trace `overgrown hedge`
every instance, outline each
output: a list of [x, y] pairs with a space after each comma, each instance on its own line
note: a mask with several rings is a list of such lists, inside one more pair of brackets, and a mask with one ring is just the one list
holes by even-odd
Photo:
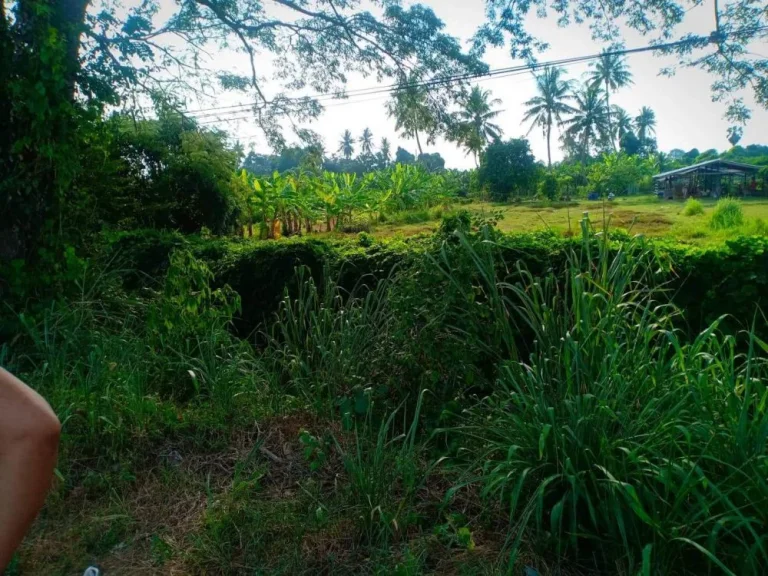
[[[425, 236], [402, 240], [371, 241], [370, 237], [343, 239], [300, 238], [266, 242], [212, 239], [155, 231], [137, 231], [110, 236], [105, 243], [105, 255], [117, 260], [127, 272], [125, 276], [126, 287], [134, 289], [162, 277], [172, 250], [183, 248], [206, 261], [215, 273], [217, 285], [228, 284], [242, 296], [242, 311], [238, 324], [240, 333], [248, 333], [275, 312], [286, 288], [291, 288], [296, 266], [306, 266], [321, 287], [328, 273], [349, 291], [357, 284], [386, 276], [397, 266], [407, 267], [421, 253], [439, 248], [439, 240]], [[756, 311], [768, 305], [768, 239], [761, 237], [739, 237], [715, 248], [696, 248], [664, 241], [653, 242], [661, 257], [669, 263], [668, 288], [674, 302], [684, 310], [689, 329], [693, 334], [722, 315], [731, 315], [727, 325], [731, 332], [748, 327], [754, 319]], [[512, 269], [519, 261], [535, 274], [560, 269], [569, 248], [577, 246], [578, 241], [544, 233], [501, 235], [498, 240], [504, 265]], [[760, 333], [765, 322], [759, 314], [758, 327]]]
[[241, 295], [242, 310], [237, 322], [238, 333], [248, 334], [275, 313], [286, 289], [292, 290], [296, 267], [307, 267], [318, 286], [323, 287], [327, 275], [347, 290], [352, 290], [362, 283], [369, 284], [388, 275], [395, 267], [403, 264], [409, 256], [426, 249], [425, 239], [415, 238], [405, 241], [373, 242], [365, 235], [347, 240], [337, 240], [310, 238], [293, 238], [276, 241], [264, 241], [208, 239], [152, 230], [123, 233], [107, 237], [103, 256], [118, 261], [124, 271], [124, 281], [127, 289], [137, 289], [163, 278], [172, 250], [185, 249], [205, 261], [214, 272], [216, 286], [229, 285]]

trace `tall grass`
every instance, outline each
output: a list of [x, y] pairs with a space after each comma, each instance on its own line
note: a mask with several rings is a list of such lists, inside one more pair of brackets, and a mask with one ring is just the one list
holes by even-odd
[[376, 366], [374, 360], [381, 358], [381, 346], [386, 346], [387, 338], [395, 319], [386, 302], [392, 279], [382, 279], [372, 289], [365, 285], [364, 277], [349, 294], [340, 288], [327, 273], [325, 286], [318, 287], [306, 268], [298, 268], [297, 272], [298, 294], [294, 296], [286, 293], [272, 328], [267, 353], [272, 362], [272, 370], [279, 374], [291, 390], [299, 392], [311, 402], [335, 399], [368, 386]]
[[686, 202], [682, 213], [686, 216], [693, 216], [700, 215], [704, 213], [704, 209], [702, 203], [698, 200], [694, 198], [689, 198]]
[[[157, 289], [138, 297], [119, 292], [107, 272], [100, 281], [105, 284], [84, 290], [80, 298], [63, 304], [54, 303], [39, 316], [18, 315], [23, 330], [18, 336], [6, 363], [49, 401], [62, 422], [60, 469], [65, 476], [72, 471], [74, 482], [86, 461], [88, 470], [109, 469], [107, 462], [119, 462], [142, 457], [142, 449], [171, 438], [179, 431], [192, 428], [206, 434], [228, 429], [234, 424], [237, 407], [258, 391], [260, 375], [252, 349], [229, 332], [229, 325], [238, 303], [236, 297], [225, 290], [213, 290], [210, 286], [211, 275], [206, 266], [185, 253], [174, 254], [167, 277]], [[186, 412], [200, 417], [202, 407], [206, 418], [193, 422], [183, 417]]]
[[536, 340], [531, 355], [523, 359], [513, 353], [500, 367], [496, 391], [468, 410], [462, 426], [456, 429], [466, 440], [463, 456], [469, 480], [478, 483], [487, 502], [498, 502], [506, 509], [512, 530], [510, 538], [511, 563], [522, 539], [531, 539], [560, 557], [590, 558], [605, 570], [629, 573], [708, 573], [714, 568], [728, 574], [759, 574], [768, 563], [768, 468], [768, 417], [765, 361], [754, 354], [755, 346], [766, 346], [750, 335], [748, 353], [739, 354], [733, 337], [718, 334], [718, 321], [687, 345], [672, 323], [678, 311], [668, 304], [663, 291], [652, 286], [653, 254], [639, 239], [617, 248], [605, 240], [593, 242], [585, 226], [581, 251], [571, 253], [562, 275], [537, 278], [523, 271], [519, 282], [512, 284], [497, 279], [495, 265], [486, 257], [473, 258], [487, 284], [484, 288], [511, 324], [528, 325]]
[[716, 230], [733, 228], [741, 226], [744, 222], [744, 218], [742, 204], [737, 200], [729, 198], [724, 198], [717, 201], [710, 220], [710, 227]]
[[[357, 509], [361, 536], [364, 542], [386, 547], [393, 541], [403, 538], [416, 519], [413, 513], [414, 501], [418, 490], [423, 488], [431, 467], [425, 467], [420, 456], [423, 451], [423, 442], [416, 442], [422, 402], [425, 392], [421, 392], [410, 420], [403, 404], [382, 418], [377, 429], [373, 425], [373, 411], [369, 410], [363, 428], [355, 430], [355, 441], [352, 449], [346, 449], [336, 440], [335, 449], [340, 453], [350, 482], [346, 502]], [[402, 416], [402, 431], [398, 431], [398, 419]], [[371, 429], [376, 434], [371, 438]]]

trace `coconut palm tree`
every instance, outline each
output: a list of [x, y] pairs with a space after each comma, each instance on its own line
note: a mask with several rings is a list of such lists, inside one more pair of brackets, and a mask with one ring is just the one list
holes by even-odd
[[536, 77], [538, 95], [524, 103], [527, 108], [523, 122], [532, 121], [528, 134], [537, 126], [542, 127], [547, 140], [548, 166], [551, 167], [551, 136], [552, 128], [555, 122], [559, 125], [563, 122], [562, 116], [575, 111], [567, 102], [573, 97], [570, 93], [571, 81], [562, 79], [563, 69], [555, 67], [546, 67], [541, 75]]
[[459, 141], [466, 147], [469, 152], [474, 154], [476, 165], [479, 154], [487, 144], [500, 138], [503, 133], [502, 128], [490, 121], [497, 117], [502, 111], [492, 109], [502, 101], [498, 99], [491, 99], [491, 92], [474, 86], [465, 101], [463, 109], [457, 113]]
[[562, 122], [567, 128], [567, 134], [578, 146], [581, 152], [582, 161], [586, 160], [592, 145], [606, 138], [608, 130], [608, 112], [606, 98], [600, 86], [592, 84], [582, 87], [573, 94], [576, 105], [572, 117]]
[[655, 130], [656, 122], [655, 113], [650, 107], [643, 106], [639, 114], [635, 119], [635, 123], [637, 131], [637, 135], [642, 147], [645, 148], [650, 139], [651, 135], [655, 135]]
[[[605, 93], [606, 106], [610, 111], [610, 94], [620, 89], [633, 83], [632, 76], [626, 63], [626, 59], [617, 54], [613, 54], [604, 50], [599, 59], [593, 65], [593, 69], [590, 74], [589, 78], [592, 85], [600, 85], [604, 87]], [[607, 119], [608, 125], [608, 132], [612, 146], [616, 151], [617, 147], [616, 142], [612, 136], [614, 131], [611, 128], [611, 119], [609, 115]]]
[[619, 142], [628, 133], [634, 131], [634, 122], [630, 115], [624, 109], [614, 104], [611, 108], [613, 124], [613, 130], [612, 134], [616, 137]]
[[354, 139], [350, 130], [345, 130], [342, 137], [338, 151], [344, 159], [350, 160], [354, 153]]
[[401, 131], [403, 137], [416, 139], [419, 155], [423, 154], [420, 133], [426, 133], [429, 141], [437, 130], [438, 123], [427, 103], [428, 94], [426, 89], [410, 82], [403, 88], [395, 91], [394, 95], [387, 105], [388, 116], [394, 118], [396, 122], [396, 130]]
[[391, 147], [390, 143], [387, 138], [382, 138], [380, 146], [379, 154], [382, 161], [385, 166], [389, 164], [391, 159]]
[[372, 156], [373, 150], [373, 135], [370, 129], [366, 127], [363, 132], [359, 142], [361, 145], [361, 154], [364, 156]]

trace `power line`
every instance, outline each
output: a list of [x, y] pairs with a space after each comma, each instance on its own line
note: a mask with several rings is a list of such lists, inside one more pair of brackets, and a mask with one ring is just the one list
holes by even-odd
[[[402, 83], [358, 89], [347, 91], [343, 95], [355, 97], [389, 93], [415, 88], [428, 88], [468, 80], [494, 77], [510, 73], [531, 71], [550, 66], [563, 66], [586, 62], [606, 56], [623, 56], [652, 51], [664, 50], [691, 44], [700, 43], [705, 38], [697, 37], [669, 43], [603, 52], [601, 53], [528, 64], [490, 70], [485, 72], [457, 74], [420, 82], [408, 83]], [[228, 106], [206, 108], [194, 110], [184, 110], [185, 114], [199, 118], [213, 115], [201, 113], [223, 110], [232, 110], [228, 113], [242, 112], [254, 107], [254, 103], [242, 103]], [[292, 98], [288, 99], [297, 102], [311, 100], [319, 102], [329, 100], [341, 100], [348, 101], [350, 98], [344, 98], [341, 93], [335, 94], [318, 94]]]
[[[481, 81], [497, 78], [503, 78], [536, 71], [542, 68], [557, 66], [568, 66], [587, 62], [607, 56], [624, 56], [647, 52], [667, 50], [683, 46], [715, 41], [711, 37], [707, 38], [699, 36], [669, 43], [650, 45], [635, 48], [607, 51], [599, 53], [543, 62], [539, 62], [496, 69], [480, 73], [467, 73], [447, 76], [422, 82], [393, 84], [352, 90], [343, 94], [348, 98], [343, 98], [338, 94], [322, 94], [287, 99], [297, 102], [310, 100], [320, 102], [330, 100], [337, 100], [338, 104], [330, 104], [324, 107], [341, 106], [361, 102], [353, 98], [390, 94], [411, 88], [428, 88], [473, 79]], [[239, 113], [244, 113], [255, 107], [251, 102], [242, 104], [195, 110], [188, 110], [184, 112], [196, 119], [213, 118], [198, 124], [207, 125], [222, 122], [232, 122], [252, 118], [249, 116], [222, 118], [220, 116], [234, 116]], [[754, 33], [768, 29], [768, 26], [760, 26], [750, 29]], [[745, 30], [739, 29], [729, 34], [737, 34]]]
[[[218, 123], [216, 122], [232, 122], [252, 118], [252, 115], [246, 116], [235, 116], [246, 112], [246, 110], [236, 110], [227, 112], [208, 114], [193, 118], [196, 120], [213, 117], [212, 119], [197, 123], [202, 126]], [[357, 99], [345, 99], [323, 106], [327, 109], [342, 106], [353, 105], [382, 100], [388, 96], [389, 92], [383, 92], [371, 98]], [[529, 73], [527, 66], [525, 69], [491, 77], [478, 79], [478, 82], [507, 78]]]

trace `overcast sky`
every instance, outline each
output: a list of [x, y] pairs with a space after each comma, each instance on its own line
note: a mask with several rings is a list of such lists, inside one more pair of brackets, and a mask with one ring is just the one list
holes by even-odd
[[[723, 117], [725, 104], [711, 102], [710, 85], [713, 78], [699, 69], [681, 68], [673, 78], [659, 76], [659, 69], [676, 64], [674, 57], [656, 57], [651, 52], [628, 56], [628, 61], [635, 83], [612, 96], [610, 101], [623, 107], [634, 117], [642, 106], [650, 106], [656, 113], [659, 150], [668, 151], [674, 148], [727, 149], [729, 145], [726, 134], [729, 124]], [[394, 132], [394, 121], [388, 118], [385, 109], [386, 96], [371, 96], [353, 101], [332, 102], [319, 120], [308, 126], [322, 135], [328, 153], [336, 152], [342, 132], [348, 128], [358, 137], [365, 127], [371, 128], [377, 142], [385, 136], [393, 143], [393, 151], [398, 145], [415, 152], [415, 142], [401, 138]], [[530, 74], [504, 78], [479, 80], [478, 84], [503, 101], [499, 108], [503, 110], [497, 121], [507, 137], [525, 137], [529, 127], [521, 124], [524, 113], [523, 103], [535, 94], [535, 83]], [[528, 29], [551, 45], [539, 58], [543, 61], [598, 53], [603, 46], [592, 41], [587, 26], [574, 25], [560, 29], [553, 18], [543, 20], [530, 15]], [[466, 42], [485, 19], [485, 0], [421, 0], [423, 4], [429, 5], [446, 24], [446, 31]], [[756, 106], [750, 93], [744, 93], [745, 101], [753, 110], [753, 118], [745, 128], [741, 144], [767, 144], [768, 112]], [[234, 122], [222, 122], [219, 126], [239, 138], [246, 148], [269, 153], [265, 140], [251, 120]], [[714, 29], [712, 0], [705, 0], [702, 6], [689, 10], [679, 33], [690, 32], [706, 35]], [[468, 168], [474, 166], [474, 160], [451, 143], [439, 140], [436, 144], [424, 147], [426, 152], [441, 152], [449, 168]], [[487, 51], [485, 60], [491, 68], [508, 67], [522, 63], [511, 59], [506, 48]], [[538, 128], [528, 136], [537, 159], [546, 161], [546, 141]], [[375, 80], [351, 75], [348, 90], [375, 86]], [[647, 45], [649, 39], [628, 31], [625, 37], [628, 48]], [[226, 54], [227, 66], [247, 70], [245, 56]], [[567, 67], [568, 78], [580, 79], [589, 68], [587, 63]], [[215, 103], [221, 106], [244, 101], [243, 94], [223, 94]], [[553, 135], [553, 161], [563, 157], [557, 143], [558, 133]], [[768, 55], [768, 46], [760, 46], [757, 51]], [[258, 73], [270, 76], [268, 68]]]

